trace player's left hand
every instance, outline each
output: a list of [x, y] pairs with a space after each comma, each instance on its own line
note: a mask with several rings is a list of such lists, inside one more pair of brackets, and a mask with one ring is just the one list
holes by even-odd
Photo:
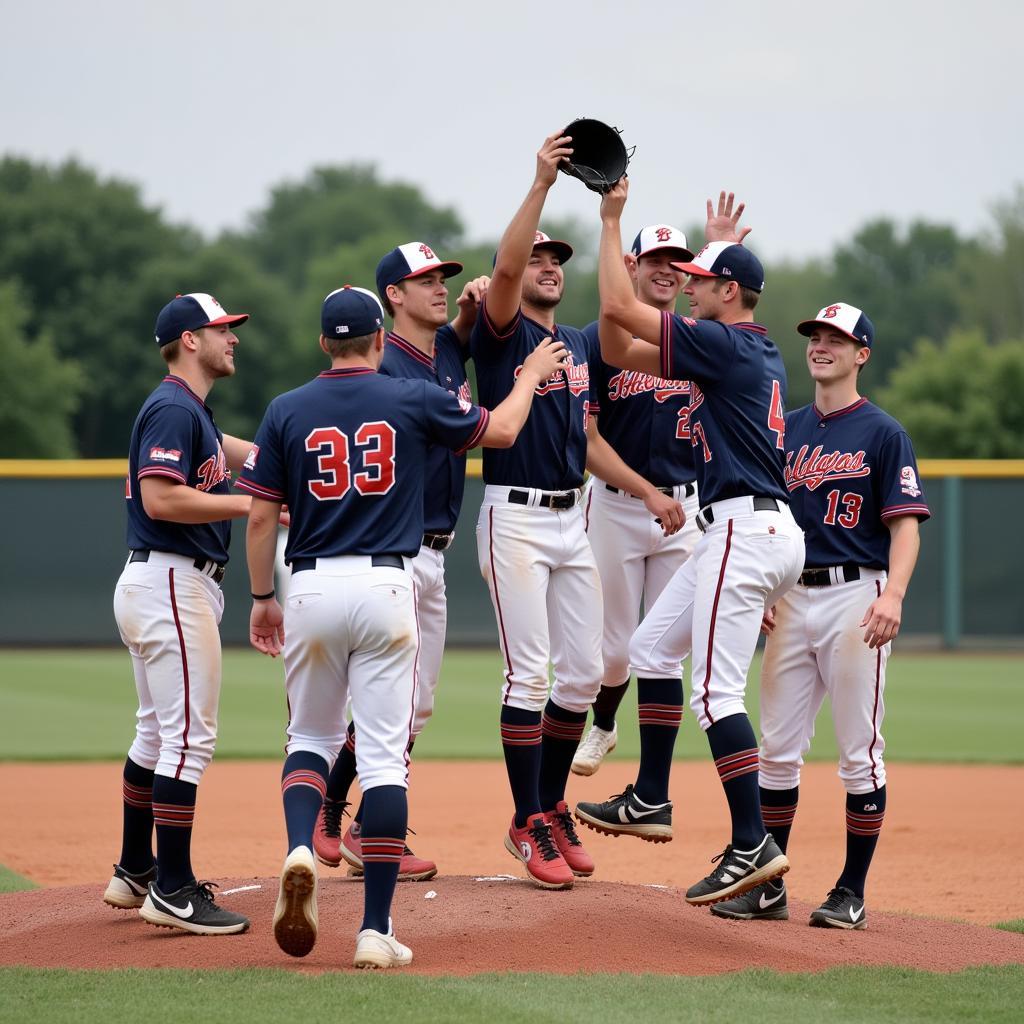
[[869, 607], [860, 625], [866, 627], [863, 640], [872, 649], [878, 649], [898, 635], [902, 612], [902, 599], [894, 595], [883, 592]]
[[467, 281], [456, 301], [460, 310], [476, 313], [484, 298], [490, 283], [490, 278], [486, 275]]
[[761, 633], [767, 637], [773, 633], [776, 627], [775, 606], [771, 606], [765, 610], [762, 618]]
[[285, 634], [283, 624], [283, 610], [276, 599], [265, 601], [254, 601], [250, 617], [250, 643], [259, 652], [275, 657], [282, 652], [285, 641]]
[[744, 211], [746, 205], [742, 202], [734, 207], [735, 198], [732, 192], [727, 193], [723, 190], [720, 194], [716, 212], [710, 198], [706, 202], [707, 218], [705, 230], [705, 238], [707, 242], [722, 241], [741, 244], [752, 228], [746, 226], [738, 228], [738, 222]]
[[657, 490], [653, 490], [650, 494], [644, 497], [644, 504], [655, 519], [659, 521], [665, 536], [672, 536], [681, 529], [685, 521], [685, 513], [680, 503], [672, 497]]
[[289, 510], [287, 505], [282, 505], [279, 515], [279, 526], [285, 528], [289, 528], [291, 519]]
[[629, 182], [627, 176], [623, 176], [602, 198], [600, 208], [601, 220], [613, 220], [618, 221], [621, 217], [628, 195]]

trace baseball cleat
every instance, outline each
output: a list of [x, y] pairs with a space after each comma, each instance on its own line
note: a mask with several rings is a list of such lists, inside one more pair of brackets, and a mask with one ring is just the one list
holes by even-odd
[[577, 749], [571, 767], [572, 772], [578, 775], [587, 776], [593, 775], [599, 768], [604, 758], [616, 748], [617, 742], [617, 723], [610, 732], [593, 725]]
[[104, 903], [119, 909], [139, 909], [143, 904], [148, 892], [149, 883], [156, 880], [157, 871], [155, 863], [148, 871], [137, 874], [129, 873], [119, 865], [114, 865], [114, 873], [103, 896]]
[[623, 792], [599, 803], [581, 802], [577, 804], [575, 815], [586, 826], [598, 832], [613, 835], [631, 835], [648, 842], [663, 843], [672, 841], [672, 801], [656, 805], [646, 804], [636, 796], [633, 785], [629, 784]]
[[161, 893], [155, 881], [150, 883], [148, 895], [139, 911], [140, 916], [148, 922], [157, 926], [178, 929], [196, 934], [235, 934], [247, 931], [251, 922], [245, 916], [220, 908], [214, 900], [213, 893], [214, 883], [193, 881], [172, 894]]
[[743, 894], [712, 905], [710, 909], [711, 914], [719, 917], [738, 920], [788, 920], [787, 892], [784, 881], [780, 879], [763, 883]]
[[290, 852], [284, 863], [273, 921], [274, 937], [280, 949], [292, 957], [304, 957], [311, 951], [317, 939], [318, 927], [317, 896], [317, 872], [313, 853], [306, 846], [299, 846]]
[[353, 967], [367, 969], [384, 969], [409, 965], [413, 959], [412, 950], [399, 942], [394, 935], [393, 931], [386, 935], [372, 929], [364, 929], [357, 934], [356, 950], [353, 961]]
[[[432, 879], [438, 873], [435, 862], [416, 856], [406, 844], [399, 867], [398, 881], [420, 881]], [[362, 877], [364, 873], [361, 851], [361, 825], [354, 821], [341, 840], [340, 851], [341, 857], [349, 864], [348, 873], [349, 877]]]
[[762, 883], [779, 877], [789, 870], [789, 862], [769, 833], [757, 847], [749, 851], [738, 851], [730, 843], [723, 852], [712, 859], [718, 866], [707, 876], [686, 891], [686, 901], [695, 905], [708, 905], [745, 893]]
[[327, 866], [336, 867], [341, 863], [342, 857], [340, 850], [341, 840], [341, 819], [349, 805], [347, 801], [333, 801], [325, 798], [317, 818], [313, 835], [313, 849], [319, 861]]
[[504, 839], [504, 845], [509, 852], [524, 864], [530, 878], [538, 887], [555, 890], [573, 888], [574, 874], [556, 845], [551, 826], [541, 813], [528, 818], [527, 824], [521, 828], [516, 828], [514, 818]]
[[550, 825], [555, 845], [575, 877], [589, 877], [594, 873], [595, 867], [594, 861], [584, 847], [576, 832], [574, 820], [566, 802], [562, 799], [553, 810], [544, 813]]
[[829, 892], [823, 904], [810, 914], [809, 925], [813, 927], [833, 927], [851, 930], [862, 930], [866, 928], [866, 911], [864, 900], [845, 887], [836, 887]]

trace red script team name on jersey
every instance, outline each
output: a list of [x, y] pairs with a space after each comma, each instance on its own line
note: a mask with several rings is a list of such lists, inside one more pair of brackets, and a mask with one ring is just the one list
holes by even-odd
[[839, 452], [824, 453], [821, 444], [809, 452], [809, 445], [804, 445], [796, 452], [787, 452], [787, 462], [785, 470], [785, 478], [788, 489], [792, 491], [801, 486], [805, 486], [809, 491], [813, 491], [826, 481], [867, 477], [871, 472], [870, 467], [865, 465], [866, 452], [862, 450], [855, 453]]
[[[589, 362], [584, 362], [578, 365], [575, 364], [572, 353], [568, 354], [564, 370], [557, 371], [556, 375], [548, 381], [538, 386], [535, 390], [535, 395], [542, 396], [564, 389], [568, 386], [573, 396], [579, 396], [589, 390]], [[522, 369], [522, 363], [514, 369], [514, 379], [518, 379]]]
[[218, 447], [217, 454], [204, 461], [198, 468], [197, 473], [200, 481], [195, 485], [199, 491], [208, 491], [221, 482], [230, 478], [230, 472], [227, 467], [225, 457], [222, 448]]
[[608, 396], [611, 401], [633, 397], [653, 391], [655, 400], [662, 403], [681, 393], [689, 395], [691, 388], [689, 381], [672, 381], [640, 372], [623, 370], [611, 377], [608, 383]]

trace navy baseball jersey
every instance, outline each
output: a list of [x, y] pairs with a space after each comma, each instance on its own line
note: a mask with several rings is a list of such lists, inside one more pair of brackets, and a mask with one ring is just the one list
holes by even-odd
[[751, 323], [728, 325], [709, 320], [697, 320], [671, 313], [662, 313], [661, 372], [666, 379], [691, 381], [689, 426], [699, 492], [703, 505], [738, 496], [766, 496], [789, 501], [784, 475], [784, 408], [787, 378], [782, 358], [763, 326]]
[[876, 569], [888, 569], [890, 535], [886, 521], [899, 516], [912, 515], [923, 521], [931, 515], [921, 488], [915, 456], [909, 437], [898, 422], [862, 397], [851, 406], [826, 415], [810, 404], [786, 416], [786, 479], [794, 518], [805, 532], [806, 564], [808, 568], [853, 565]]
[[126, 487], [127, 511], [127, 545], [132, 550], [147, 549], [181, 554], [223, 564], [227, 562], [230, 539], [230, 520], [201, 524], [186, 524], [151, 519], [146, 513], [141, 498], [139, 480], [149, 476], [161, 476], [208, 493], [230, 494], [230, 477], [222, 447], [222, 433], [215, 424], [211, 410], [184, 380], [169, 374], [145, 400], [132, 429]]
[[470, 350], [475, 363], [480, 403], [493, 409], [508, 396], [527, 356], [548, 336], [565, 344], [568, 353], [566, 368], [538, 389], [528, 418], [514, 445], [507, 449], [485, 449], [483, 456], [483, 476], [486, 484], [513, 485], [554, 491], [579, 487], [583, 481], [587, 450], [586, 427], [590, 406], [589, 371], [592, 354], [589, 340], [580, 329], [556, 325], [551, 331], [519, 311], [510, 324], [503, 328], [489, 321], [485, 300], [471, 335]]
[[[391, 377], [428, 380], [468, 402], [472, 399], [466, 368], [467, 352], [450, 325], [444, 325], [435, 334], [433, 360], [419, 349], [393, 332], [389, 333], [379, 372]], [[449, 533], [454, 530], [461, 508], [465, 489], [466, 459], [464, 454], [457, 454], [445, 445], [432, 445], [427, 454], [425, 474], [424, 529], [433, 533]]]
[[486, 430], [489, 412], [425, 381], [389, 378], [365, 367], [326, 370], [311, 382], [274, 399], [268, 407], [237, 486], [255, 496], [288, 505], [292, 519], [284, 558], [390, 553], [415, 556], [422, 543], [424, 482], [427, 448], [440, 443], [462, 452], [478, 444]]
[[597, 413], [599, 432], [627, 465], [657, 487], [667, 487], [695, 480], [694, 460], [689, 425], [690, 381], [672, 381], [635, 371], [618, 369], [605, 363], [601, 357], [598, 325], [596, 321], [582, 330], [591, 344], [590, 378], [591, 414]]

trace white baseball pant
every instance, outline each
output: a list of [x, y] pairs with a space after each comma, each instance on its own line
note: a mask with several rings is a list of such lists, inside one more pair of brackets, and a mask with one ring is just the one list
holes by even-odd
[[404, 559], [405, 568], [372, 565], [371, 556], [341, 556], [316, 559], [316, 568], [292, 574], [285, 610], [285, 664], [289, 714], [287, 752], [312, 751], [332, 765], [344, 741], [346, 729], [345, 709], [349, 697], [358, 738], [355, 749], [361, 790], [387, 785], [407, 787], [408, 747], [415, 707], [418, 630], [411, 559]]
[[696, 493], [686, 496], [684, 485], [674, 488], [676, 498], [683, 506], [686, 517], [683, 529], [667, 538], [641, 500], [620, 491], [609, 491], [604, 481], [592, 477], [584, 504], [586, 529], [602, 583], [604, 612], [602, 652], [604, 665], [603, 685], [613, 687], [624, 684], [632, 673], [647, 678], [670, 678], [680, 676], [680, 662], [643, 662], [631, 664], [629, 656], [630, 642], [640, 620], [640, 606], [650, 609], [675, 573], [691, 555], [701, 535], [695, 521], [700, 502]]
[[804, 537], [786, 504], [781, 511], [753, 510], [753, 497], [743, 496], [711, 504], [714, 518], [689, 558], [664, 589], [629, 643], [631, 664], [677, 664], [692, 650], [691, 708], [704, 731], [721, 719], [745, 711], [744, 698], [747, 676], [756, 646], [765, 607], [774, 603], [796, 582], [804, 563]]
[[221, 677], [221, 644], [219, 630], [225, 600], [219, 586], [185, 555], [151, 551], [147, 562], [127, 562], [115, 588], [114, 614], [122, 639], [131, 655], [139, 705], [136, 718], [136, 735], [128, 754], [135, 763], [160, 775], [197, 785], [213, 756], [217, 734], [217, 722]]
[[[544, 491], [487, 485], [477, 527], [478, 560], [494, 605], [505, 669], [502, 703], [525, 710], [542, 711], [548, 698], [550, 662], [555, 671], [550, 696], [563, 709], [578, 712], [588, 711], [599, 689], [603, 673], [601, 650], [603, 621], [601, 583], [584, 527], [582, 507], [578, 503], [569, 509], [555, 510], [538, 505]], [[528, 490], [530, 505], [513, 504], [507, 501], [510, 490]]]
[[443, 658], [446, 633], [447, 609], [444, 555], [442, 551], [422, 546], [411, 563], [416, 587], [416, 598], [420, 632], [420, 642], [417, 675], [417, 700], [412, 729], [413, 738], [418, 736], [433, 713], [434, 702]]
[[[839, 776], [849, 794], [865, 794], [886, 785], [881, 726], [884, 714], [885, 670], [892, 644], [873, 650], [864, 642], [863, 616], [885, 586], [886, 575], [883, 571], [860, 569], [861, 579], [822, 587], [795, 586], [776, 603], [775, 628], [767, 642], [761, 673], [761, 729], [760, 782], [766, 789], [788, 789], [800, 785], [800, 770], [814, 734], [814, 722], [826, 694], [830, 697], [835, 733], [839, 750]], [[843, 580], [841, 568], [831, 571], [833, 579]]]

